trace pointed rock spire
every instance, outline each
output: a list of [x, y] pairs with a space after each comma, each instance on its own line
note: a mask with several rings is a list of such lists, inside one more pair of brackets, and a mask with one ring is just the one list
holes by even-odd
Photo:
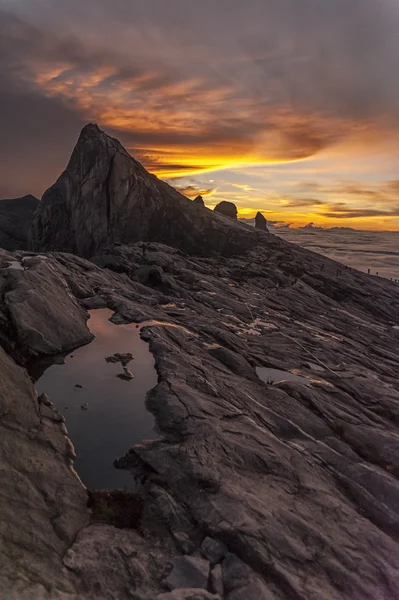
[[192, 202], [150, 173], [137, 161], [131, 157], [119, 141], [107, 135], [96, 124], [89, 124], [83, 128], [66, 169], [54, 185], [45, 192], [35, 215], [30, 234], [30, 247], [37, 251], [60, 250], [88, 257], [114, 242], [129, 243], [140, 241], [159, 241], [192, 253], [205, 254], [215, 252], [229, 254], [249, 248], [255, 243], [252, 235], [240, 223], [228, 222], [212, 211], [199, 211]]

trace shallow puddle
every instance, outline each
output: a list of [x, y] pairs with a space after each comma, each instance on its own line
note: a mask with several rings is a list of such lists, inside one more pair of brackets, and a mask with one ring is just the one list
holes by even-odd
[[284, 381], [293, 381], [304, 384], [310, 386], [311, 384], [308, 379], [305, 378], [286, 371], [271, 368], [261, 367], [256, 367], [256, 372], [259, 378], [266, 383], [271, 384], [278, 383]]
[[21, 270], [23, 271], [24, 270], [24, 266], [22, 265], [20, 261], [14, 260], [10, 261], [7, 261], [11, 264], [6, 268], [10, 269]]
[[[157, 384], [157, 375], [154, 365], [154, 360], [147, 343], [140, 338], [140, 329], [134, 324], [116, 325], [108, 320], [114, 314], [108, 309], [91, 310], [88, 325], [95, 338], [89, 345], [80, 348], [67, 357], [64, 365], [51, 365], [36, 383], [38, 393], [46, 392], [59, 412], [65, 416], [68, 434], [74, 445], [77, 456], [73, 465], [86, 487], [99, 489], [134, 488], [134, 481], [130, 473], [115, 469], [112, 460], [125, 454], [132, 445], [143, 440], [157, 437], [154, 431], [154, 417], [145, 408], [146, 393]], [[105, 358], [117, 353], [133, 353], [134, 359], [126, 365], [135, 377], [130, 382], [120, 379], [116, 376], [124, 372], [121, 363], [107, 363]]]

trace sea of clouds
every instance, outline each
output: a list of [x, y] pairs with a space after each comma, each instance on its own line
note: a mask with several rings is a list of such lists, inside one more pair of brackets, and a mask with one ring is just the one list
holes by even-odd
[[[399, 281], [399, 232], [375, 231], [362, 231], [349, 228], [324, 228], [316, 227], [311, 224], [301, 228], [293, 228], [287, 225], [278, 226], [268, 223], [269, 230], [273, 233], [286, 240], [318, 253], [326, 256], [343, 264], [367, 273], [369, 268], [371, 274], [380, 276]], [[248, 219], [247, 224], [253, 224]]]

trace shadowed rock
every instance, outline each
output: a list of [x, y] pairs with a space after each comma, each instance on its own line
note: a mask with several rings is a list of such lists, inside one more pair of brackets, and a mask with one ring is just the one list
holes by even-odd
[[198, 204], [202, 206], [205, 206], [205, 204], [202, 196], [200, 195], [199, 195], [192, 201], [196, 204]]
[[233, 219], [237, 219], [237, 209], [234, 203], [226, 201], [221, 202], [215, 206], [214, 211], [223, 215], [229, 217]]
[[30, 247], [37, 251], [60, 250], [88, 257], [111, 244], [144, 241], [161, 241], [190, 253], [207, 254], [214, 252], [229, 254], [242, 251], [254, 245], [256, 241], [242, 224], [227, 222], [212, 211], [200, 211], [192, 202], [168, 185], [146, 171], [140, 163], [133, 159], [118, 141], [108, 136], [95, 125], [90, 124], [83, 129], [73, 152], [67, 168], [54, 185], [45, 192], [35, 215], [30, 234]]
[[267, 220], [261, 212], [257, 212], [255, 219], [255, 227], [260, 230], [268, 232], [267, 224]]

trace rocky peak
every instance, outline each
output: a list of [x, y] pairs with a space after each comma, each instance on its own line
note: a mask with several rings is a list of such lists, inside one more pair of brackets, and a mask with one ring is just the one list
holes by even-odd
[[198, 195], [193, 201], [193, 202], [202, 206], [205, 206], [205, 204], [202, 196], [200, 195]]
[[226, 201], [221, 201], [220, 203], [215, 206], [214, 211], [219, 213], [225, 216], [229, 217], [233, 219], [237, 219], [237, 209], [234, 203]]
[[268, 232], [267, 223], [267, 221], [263, 214], [261, 212], [257, 212], [255, 219], [255, 227], [258, 229]]
[[126, 151], [119, 141], [107, 135], [94, 124], [89, 124], [83, 128], [67, 167], [55, 184], [46, 191], [35, 215], [30, 234], [30, 248], [37, 251], [61, 250], [87, 257], [116, 242], [125, 244], [140, 241], [159, 241], [191, 253], [206, 254], [216, 252], [226, 254], [244, 251], [255, 244], [254, 233], [248, 232], [242, 224], [228, 222], [215, 212], [198, 210], [198, 202], [192, 202], [150, 173]]

